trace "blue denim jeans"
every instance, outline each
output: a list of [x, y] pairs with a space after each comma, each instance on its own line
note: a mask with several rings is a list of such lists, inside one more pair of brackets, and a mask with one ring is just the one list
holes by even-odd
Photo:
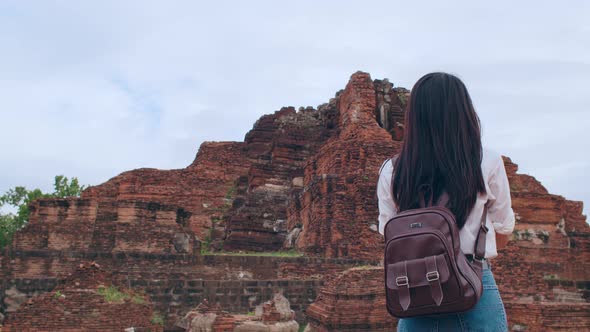
[[465, 312], [435, 316], [426, 316], [411, 318], [399, 319], [397, 332], [431, 332], [456, 331], [507, 332], [508, 328], [507, 319], [503, 302], [491, 270], [488, 267], [483, 270], [483, 292], [481, 298], [474, 308]]

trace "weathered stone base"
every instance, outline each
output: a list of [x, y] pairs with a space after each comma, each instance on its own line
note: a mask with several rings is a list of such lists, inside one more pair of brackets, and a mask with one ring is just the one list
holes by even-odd
[[139, 290], [144, 290], [154, 304], [155, 310], [162, 314], [167, 328], [171, 328], [175, 321], [205, 299], [220, 304], [226, 310], [233, 313], [245, 313], [254, 310], [255, 306], [272, 298], [273, 291], [282, 290], [289, 301], [298, 321], [303, 323], [307, 319], [304, 312], [308, 305], [315, 300], [319, 289], [325, 281], [337, 275], [341, 271], [353, 266], [371, 263], [362, 260], [301, 257], [248, 256], [234, 255], [167, 255], [136, 253], [87, 253], [38, 251], [40, 252], [13, 252], [3, 266], [8, 277], [3, 280], [1, 286], [5, 313], [9, 315], [17, 310], [21, 304], [36, 295], [49, 292], [55, 288], [67, 274], [75, 270], [79, 264], [93, 259], [105, 270], [112, 271], [114, 276], [128, 287]]
[[590, 303], [526, 303], [506, 302], [505, 305], [509, 322], [510, 331], [548, 331], [590, 331]]

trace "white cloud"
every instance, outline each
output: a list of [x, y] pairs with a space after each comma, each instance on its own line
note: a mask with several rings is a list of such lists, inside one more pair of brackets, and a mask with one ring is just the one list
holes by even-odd
[[563, 7], [548, 1], [500, 1], [491, 5], [470, 1], [443, 2], [435, 1], [398, 3], [390, 1], [322, 1], [273, 2], [269, 1], [166, 2], [125, 1], [77, 2], [56, 1], [48, 2], [3, 1], [0, 5], [0, 147], [2, 154], [0, 168], [0, 192], [17, 185], [38, 186], [49, 191], [54, 174], [78, 176], [83, 183], [97, 184], [125, 170], [141, 167], [180, 168], [190, 164], [202, 140], [241, 140], [258, 117], [284, 106], [315, 106], [326, 101], [345, 85], [349, 76], [358, 69], [370, 72], [373, 78], [389, 78], [395, 85], [409, 87], [427, 71], [442, 70], [458, 74], [467, 84], [484, 125], [485, 141], [517, 162], [522, 170], [536, 176], [554, 193], [590, 203], [587, 149], [585, 130], [590, 123], [590, 64], [589, 3], [576, 0]]

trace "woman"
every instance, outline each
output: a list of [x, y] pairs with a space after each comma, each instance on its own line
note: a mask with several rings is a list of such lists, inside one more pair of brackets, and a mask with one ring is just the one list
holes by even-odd
[[468, 256], [474, 254], [474, 245], [485, 203], [488, 202], [486, 248], [483, 275], [483, 293], [477, 305], [469, 311], [444, 315], [407, 318], [399, 320], [398, 331], [508, 331], [505, 309], [488, 261], [497, 256], [497, 249], [505, 245], [514, 228], [515, 218], [511, 205], [510, 189], [502, 158], [498, 153], [482, 147], [480, 122], [463, 81], [453, 75], [436, 71], [421, 77], [412, 89], [407, 111], [403, 147], [396, 161], [386, 160], [381, 167], [377, 189], [379, 212], [379, 231], [383, 236], [386, 223], [398, 212], [418, 207], [418, 190], [421, 185], [430, 185], [434, 192], [434, 202], [445, 190], [450, 198], [447, 206], [455, 215], [460, 231], [461, 250]]

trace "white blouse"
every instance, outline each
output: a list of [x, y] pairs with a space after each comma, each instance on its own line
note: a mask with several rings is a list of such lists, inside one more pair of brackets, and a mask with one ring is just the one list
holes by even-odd
[[[503, 161], [500, 154], [488, 148], [483, 148], [483, 156], [481, 166], [487, 193], [479, 193], [474, 206], [467, 217], [465, 224], [459, 233], [462, 251], [466, 254], [473, 254], [476, 237], [479, 231], [481, 215], [486, 201], [490, 200], [487, 213], [486, 225], [489, 229], [486, 239], [486, 247], [485, 258], [492, 258], [497, 256], [496, 240], [495, 233], [504, 234], [511, 234], [515, 224], [515, 216], [511, 204], [510, 188]], [[380, 174], [377, 186], [377, 190], [379, 213], [379, 221], [378, 230], [380, 234], [384, 235], [385, 224], [398, 212], [392, 197], [391, 186], [393, 167], [391, 160], [387, 159], [383, 163], [380, 170]]]

